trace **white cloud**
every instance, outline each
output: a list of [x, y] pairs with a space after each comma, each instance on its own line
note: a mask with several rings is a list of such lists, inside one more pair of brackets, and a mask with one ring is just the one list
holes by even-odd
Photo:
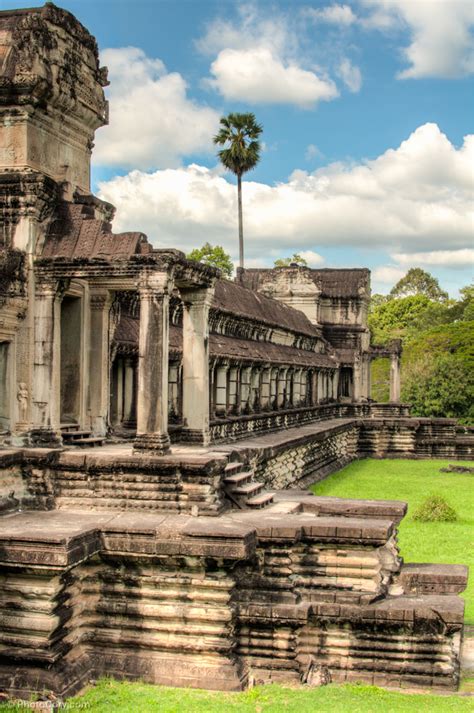
[[302, 258], [306, 260], [308, 266], [313, 268], [321, 266], [325, 261], [324, 257], [317, 253], [311, 250], [304, 251], [300, 251], [299, 254]]
[[318, 157], [322, 157], [322, 153], [318, 147], [314, 144], [310, 144], [306, 147], [305, 156], [305, 160], [307, 161], [311, 161]]
[[383, 285], [389, 285], [391, 286], [395, 284], [406, 274], [406, 270], [395, 266], [378, 266], [371, 271], [371, 275], [373, 282], [380, 283]]
[[[295, 170], [287, 182], [272, 186], [246, 180], [243, 191], [246, 252], [249, 259], [258, 258], [265, 260], [272, 249], [283, 254], [337, 246], [360, 247], [397, 254], [442, 251], [449, 245], [450, 252], [472, 248], [474, 135], [467, 137], [461, 149], [454, 147], [436, 125], [427, 124], [418, 128], [397, 149], [390, 149], [375, 159], [355, 164], [330, 164], [311, 173]], [[100, 196], [118, 207], [115, 230], [144, 230], [158, 247], [179, 247], [186, 250], [208, 241], [223, 245], [231, 254], [236, 255], [236, 188], [214, 170], [193, 165], [183, 169], [159, 171], [149, 174], [137, 171], [101, 184]]]
[[397, 76], [402, 79], [429, 77], [454, 78], [474, 73], [474, 3], [470, 0], [359, 0], [360, 4], [369, 10], [369, 15], [361, 21], [365, 26], [385, 30], [393, 28], [403, 29], [407, 27], [411, 35], [411, 43], [403, 49], [403, 56], [410, 65]]
[[393, 253], [390, 257], [397, 263], [409, 267], [420, 265], [465, 269], [474, 268], [474, 249], [467, 248], [456, 250], [439, 250], [426, 252], [406, 253]]
[[360, 91], [362, 84], [362, 77], [360, 69], [356, 66], [352, 64], [348, 58], [343, 58], [338, 67], [338, 74], [351, 92], [356, 93]]
[[305, 55], [300, 50], [301, 38], [293, 19], [277, 12], [269, 19], [268, 12], [264, 14], [255, 7], [248, 5], [239, 8], [236, 22], [218, 19], [209, 24], [205, 34], [196, 44], [201, 53], [216, 57], [210, 67], [210, 77], [204, 80], [203, 85], [214, 89], [227, 99], [233, 101], [243, 101], [253, 104], [293, 104], [302, 108], [311, 108], [319, 101], [328, 101], [336, 98], [339, 94], [334, 82]]
[[208, 84], [229, 100], [244, 101], [254, 104], [268, 104], [283, 103], [294, 104], [302, 108], [311, 108], [317, 101], [328, 101], [338, 96], [337, 88], [331, 80], [319, 78], [314, 72], [305, 70], [293, 62], [285, 63], [273, 55], [269, 48], [259, 47], [251, 49], [223, 49], [210, 67], [213, 78], [208, 80]]
[[320, 9], [312, 8], [305, 8], [305, 16], [309, 17], [315, 21], [342, 26], [349, 26], [356, 22], [357, 18], [350, 6], [334, 4]]
[[161, 60], [147, 57], [141, 49], [132, 47], [117, 49], [106, 49], [101, 54], [101, 59], [109, 68], [111, 84], [108, 94], [110, 105], [110, 124], [97, 132], [94, 159], [96, 164], [147, 169], [180, 165], [182, 157], [195, 152], [212, 151], [212, 137], [218, 127], [219, 115], [216, 111], [191, 100], [187, 96], [187, 84], [179, 73], [168, 73]]

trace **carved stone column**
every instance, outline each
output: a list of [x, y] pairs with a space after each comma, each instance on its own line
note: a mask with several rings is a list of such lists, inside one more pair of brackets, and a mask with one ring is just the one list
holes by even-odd
[[353, 369], [353, 402], [360, 402], [362, 394], [362, 384], [361, 365], [360, 361], [357, 357], [354, 362]]
[[280, 409], [284, 407], [286, 402], [286, 380], [287, 368], [281, 368], [278, 373], [278, 383], [277, 404], [277, 408]]
[[265, 367], [262, 371], [261, 379], [260, 392], [260, 410], [267, 410], [270, 408], [271, 396], [271, 368]]
[[205, 445], [209, 444], [209, 424], [210, 414], [209, 391], [209, 326], [208, 317], [214, 291], [211, 287], [202, 289], [180, 290], [183, 301], [183, 370], [182, 374], [183, 392], [183, 436], [186, 440]]
[[36, 283], [34, 309], [34, 351], [33, 384], [32, 440], [40, 445], [57, 445], [61, 444], [60, 427], [60, 298], [56, 281], [45, 281]]
[[90, 389], [90, 407], [91, 427], [94, 434], [100, 436], [106, 435], [107, 430], [110, 395], [109, 334], [109, 315], [112, 302], [111, 293], [107, 290], [97, 290], [91, 289], [90, 296], [90, 375], [89, 379]]
[[135, 448], [141, 450], [152, 450], [160, 454], [165, 454], [169, 451], [170, 443], [168, 431], [168, 370], [169, 348], [169, 278], [167, 273], [151, 273], [139, 284], [140, 310], [137, 410], [137, 433], [135, 441]]
[[395, 403], [400, 403], [400, 359], [399, 354], [391, 354], [390, 373], [390, 402]]
[[229, 364], [221, 364], [215, 367], [215, 405], [216, 415], [221, 417], [226, 415], [227, 407], [227, 373], [229, 368]]
[[135, 408], [135, 372], [133, 358], [127, 357], [124, 361], [123, 399], [123, 426], [130, 428], [134, 426], [136, 421]]

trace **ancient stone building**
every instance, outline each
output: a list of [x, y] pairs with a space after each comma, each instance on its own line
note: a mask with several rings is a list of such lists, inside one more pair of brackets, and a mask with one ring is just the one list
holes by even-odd
[[[90, 194], [90, 159], [95, 130], [107, 122], [106, 70], [100, 67], [95, 39], [73, 16], [49, 3], [41, 8], [0, 12], [0, 426], [2, 447], [0, 451], [0, 688], [24, 696], [46, 688], [67, 696], [101, 673], [165, 683], [238, 690], [253, 681], [313, 681], [318, 667], [334, 681], [359, 680], [392, 685], [457, 686], [463, 607], [457, 594], [466, 586], [465, 567], [403, 564], [398, 554], [395, 528], [407, 509], [404, 503], [319, 498], [287, 488], [308, 484], [360, 456], [472, 457], [472, 438], [449, 419], [413, 419], [399, 400], [399, 343], [380, 348], [370, 346], [367, 317], [370, 287], [368, 270], [313, 270], [295, 267], [240, 272], [236, 281], [223, 280], [215, 269], [187, 260], [181, 251], [154, 248], [141, 232], [113, 234], [113, 207]], [[386, 355], [392, 362], [391, 403], [370, 402], [370, 359]]]

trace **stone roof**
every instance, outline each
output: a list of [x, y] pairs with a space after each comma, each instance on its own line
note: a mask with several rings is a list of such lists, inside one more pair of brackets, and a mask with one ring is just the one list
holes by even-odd
[[[209, 349], [211, 357], [235, 359], [246, 361], [315, 367], [334, 367], [338, 364], [336, 357], [331, 354], [323, 354], [268, 342], [243, 339], [215, 334], [211, 334], [209, 340]], [[114, 341], [118, 344], [127, 348], [138, 348], [139, 328], [139, 319], [124, 313], [121, 317], [114, 336]], [[179, 357], [182, 352], [182, 326], [170, 325], [169, 334], [169, 344], [170, 354]]]
[[291, 308], [283, 303], [228, 280], [217, 280], [212, 307], [219, 311], [271, 325], [293, 332], [313, 337], [320, 337], [320, 330], [312, 324], [303, 312]]
[[294, 285], [300, 277], [302, 283], [310, 281], [317, 286], [323, 297], [358, 298], [363, 294], [369, 294], [370, 286], [370, 271], [366, 268], [358, 268], [338, 269], [334, 268], [316, 269], [299, 266], [289, 266], [291, 267], [246, 269], [239, 273], [240, 284], [254, 291], [262, 289], [267, 283], [275, 281], [275, 277], [279, 274], [288, 274], [289, 284]]
[[63, 202], [58, 206], [55, 217], [50, 226], [43, 248], [42, 257], [77, 258], [88, 258], [125, 259], [135, 254], [151, 254], [152, 248], [144, 234], [140, 232], [129, 232], [118, 234], [113, 234], [110, 222], [96, 217], [97, 210], [113, 213], [113, 207], [91, 198], [88, 202], [75, 203]]
[[370, 271], [366, 268], [351, 268], [347, 269], [331, 269], [311, 270], [312, 275], [315, 282], [321, 289], [321, 296], [334, 297], [359, 297], [365, 293], [369, 294], [370, 286]]

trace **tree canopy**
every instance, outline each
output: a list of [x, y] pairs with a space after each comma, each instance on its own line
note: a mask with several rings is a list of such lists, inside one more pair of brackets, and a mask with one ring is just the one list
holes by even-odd
[[258, 139], [263, 130], [261, 125], [257, 123], [254, 113], [231, 113], [220, 119], [221, 128], [213, 139], [215, 144], [226, 147], [218, 151], [218, 156], [223, 165], [237, 176], [241, 176], [255, 167], [260, 159], [260, 152], [261, 148]]
[[[368, 317], [374, 343], [385, 343], [394, 338], [401, 338], [403, 342], [402, 369], [402, 400], [412, 405], [412, 413], [419, 416], [446, 417], [455, 417], [467, 423], [474, 423], [474, 284], [461, 288], [459, 300], [451, 300], [431, 275], [421, 270], [425, 277], [414, 285], [420, 290], [413, 294], [405, 294], [410, 290], [409, 281], [397, 283], [388, 297], [375, 294]], [[373, 361], [373, 397], [380, 399], [387, 396], [388, 361], [381, 359]], [[409, 271], [406, 277], [414, 273]]]
[[213, 246], [207, 241], [201, 248], [197, 248], [191, 251], [187, 256], [188, 259], [210, 265], [219, 268], [225, 277], [231, 277], [233, 270], [233, 263], [230, 256], [224, 251], [223, 247], [218, 245]]
[[292, 264], [296, 264], [300, 266], [308, 266], [308, 263], [306, 259], [298, 253], [294, 253], [292, 257], [280, 258], [274, 261], [274, 267], [288, 267], [292, 265]]
[[418, 295], [424, 295], [430, 299], [436, 301], [443, 301], [448, 299], [448, 294], [442, 290], [437, 279], [419, 267], [409, 269], [405, 276], [399, 280], [390, 292], [390, 297], [395, 298]]

